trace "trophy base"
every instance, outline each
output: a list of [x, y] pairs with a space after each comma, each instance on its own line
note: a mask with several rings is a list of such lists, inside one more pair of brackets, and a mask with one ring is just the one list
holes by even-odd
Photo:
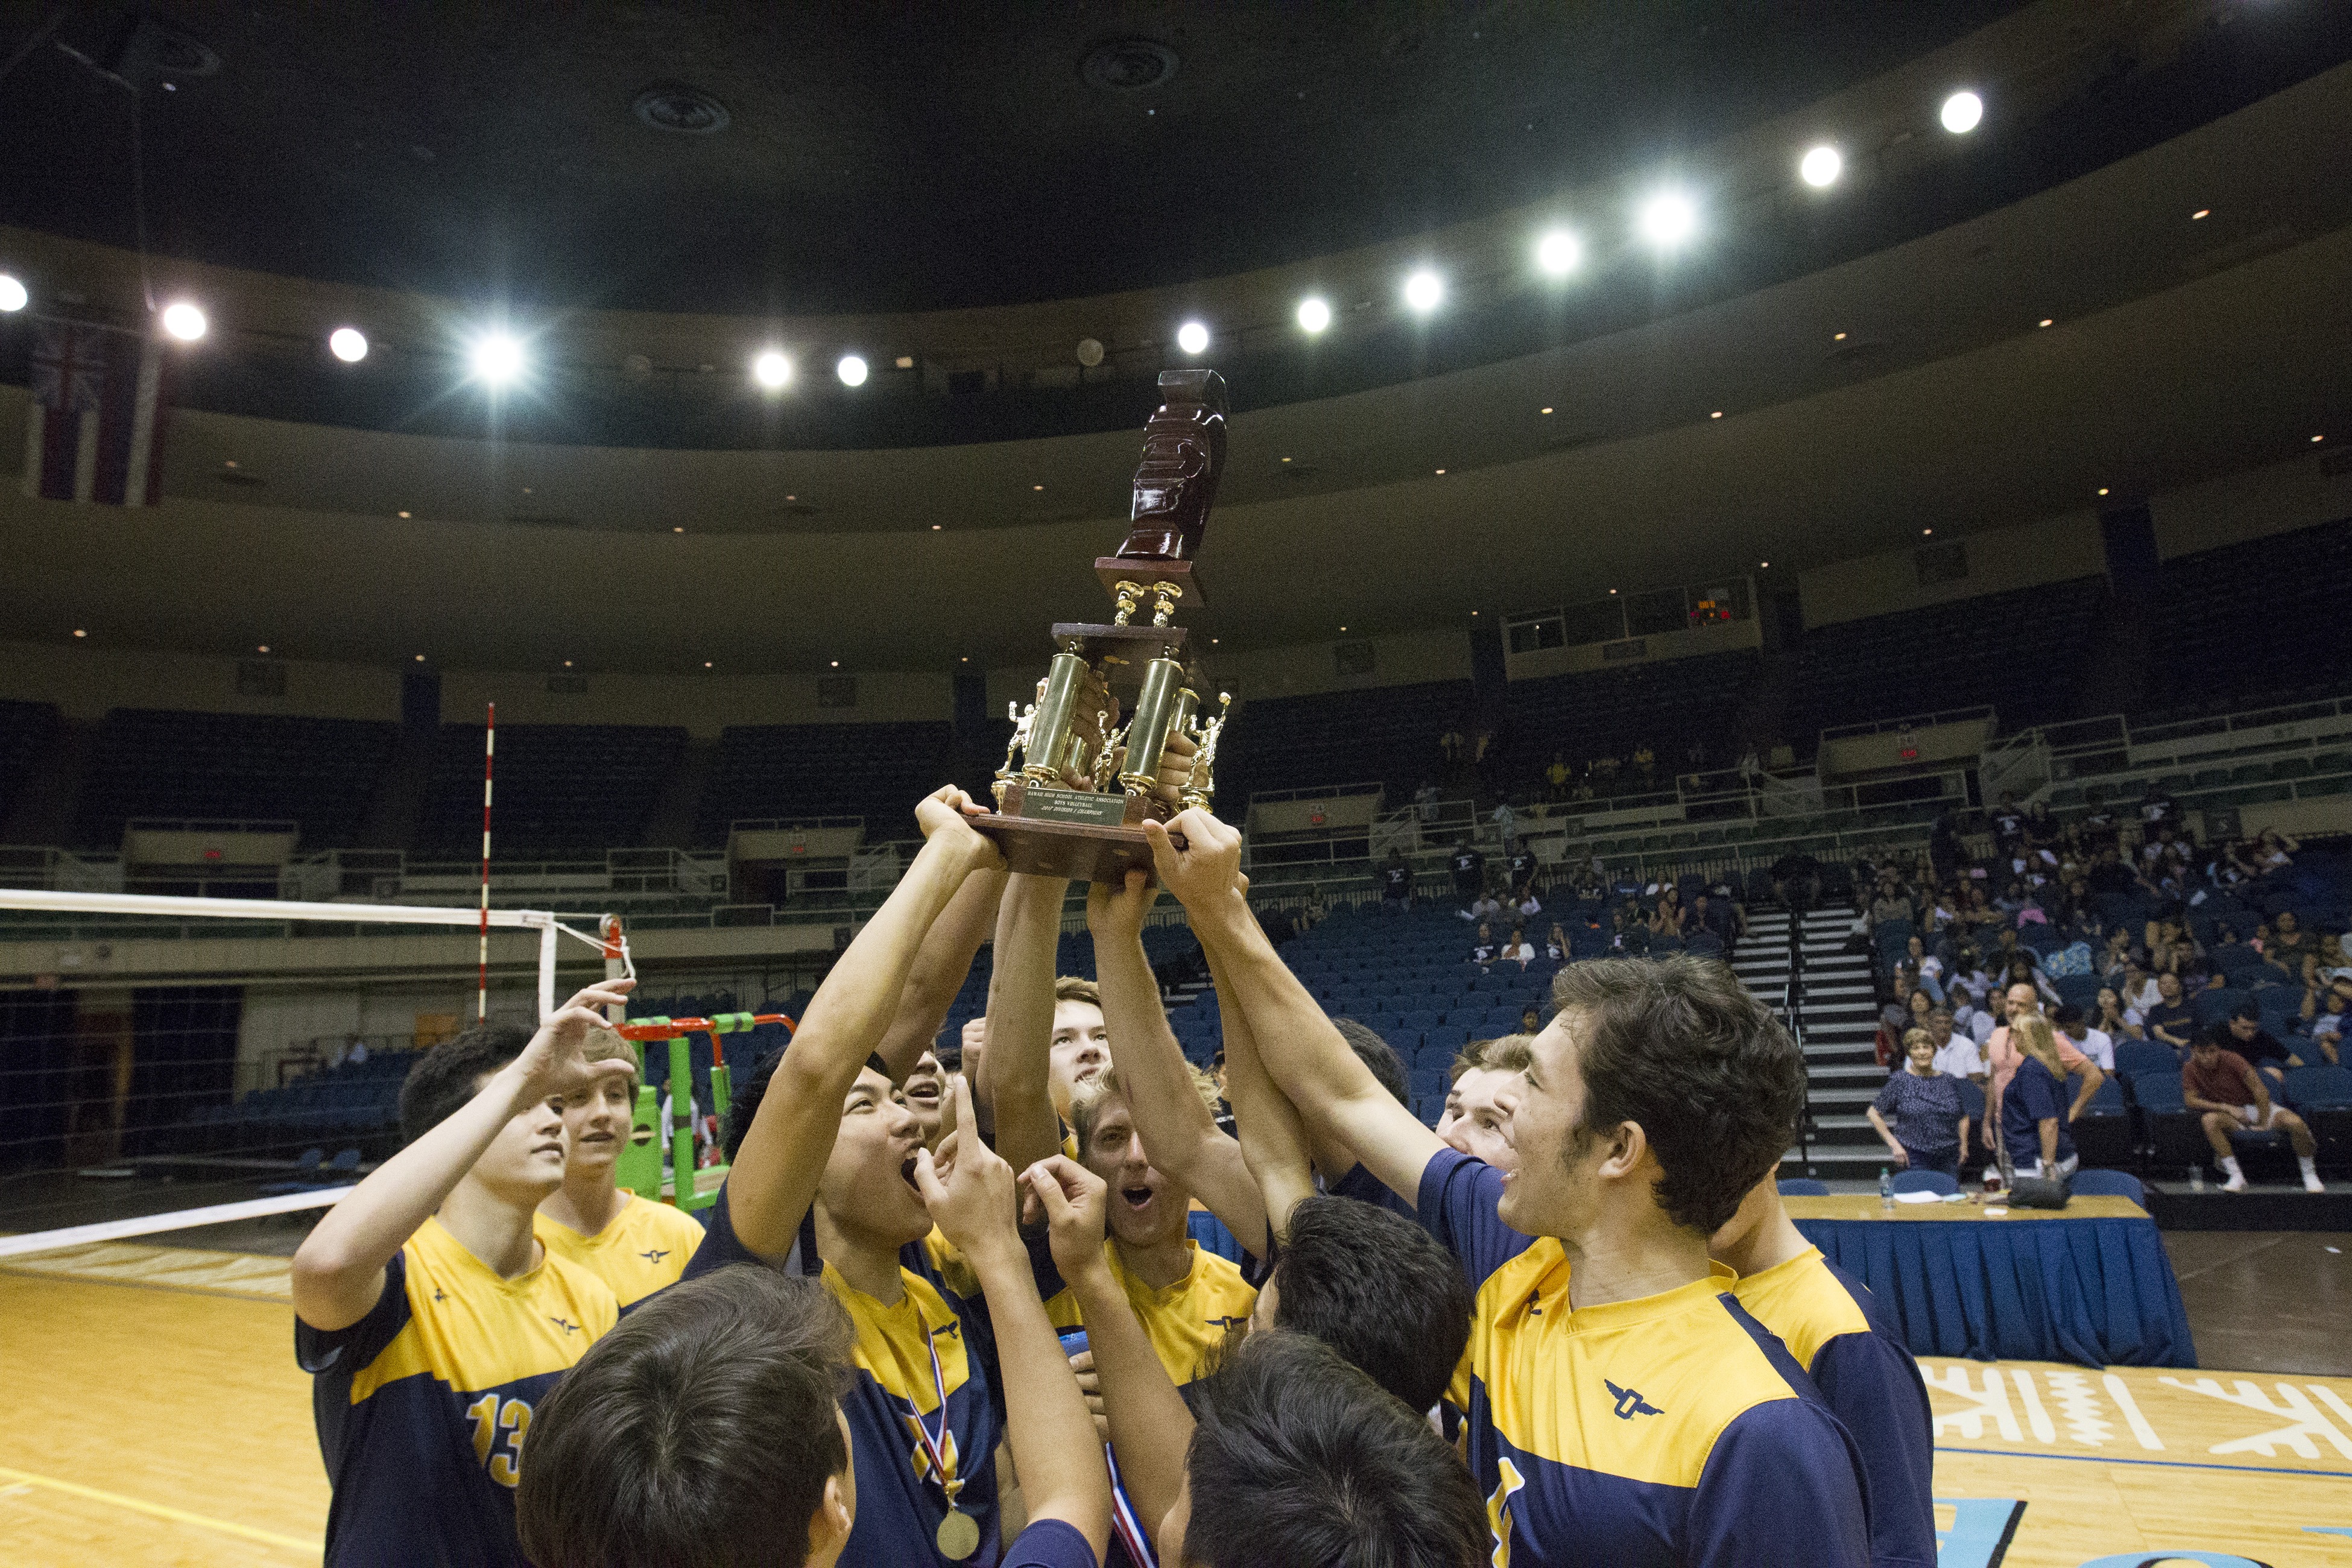
[[1129, 869], [1140, 869], [1150, 878], [1155, 870], [1150, 844], [1139, 826], [1150, 810], [1143, 798], [1122, 794], [1056, 789], [1017, 779], [1007, 784], [999, 813], [974, 819], [971, 826], [995, 841], [1013, 871], [1121, 885]]

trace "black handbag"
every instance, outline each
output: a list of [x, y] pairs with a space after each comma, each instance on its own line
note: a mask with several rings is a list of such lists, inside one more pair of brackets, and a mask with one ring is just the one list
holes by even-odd
[[2068, 1181], [2042, 1178], [2016, 1178], [2013, 1173], [2011, 1160], [2004, 1146], [2000, 1160], [2009, 1206], [2046, 1210], [2063, 1210], [2071, 1200], [2071, 1185]]

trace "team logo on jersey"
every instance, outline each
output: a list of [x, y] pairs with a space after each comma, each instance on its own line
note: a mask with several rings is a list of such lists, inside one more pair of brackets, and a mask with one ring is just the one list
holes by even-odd
[[1248, 1315], [1215, 1317], [1204, 1320], [1204, 1327], [1228, 1331], [1247, 1324], [1250, 1321]]
[[1622, 1387], [1604, 1378], [1604, 1384], [1614, 1400], [1614, 1413], [1620, 1419], [1630, 1420], [1636, 1415], [1654, 1415], [1664, 1414], [1660, 1409], [1648, 1404], [1637, 1390]]
[[578, 1331], [580, 1326], [561, 1316], [550, 1315], [550, 1321], [562, 1329], [567, 1335]]
[[650, 1249], [637, 1255], [652, 1264], [657, 1264], [668, 1255], [670, 1249]]

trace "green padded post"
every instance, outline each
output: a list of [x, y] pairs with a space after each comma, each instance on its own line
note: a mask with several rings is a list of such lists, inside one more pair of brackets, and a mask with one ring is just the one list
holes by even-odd
[[614, 1163], [615, 1185], [647, 1200], [659, 1199], [661, 1164], [658, 1142], [658, 1096], [653, 1086], [642, 1082], [636, 1096], [629, 1140]]
[[683, 1211], [695, 1205], [693, 1108], [689, 1042], [681, 1035], [667, 1041], [671, 1115], [668, 1131], [673, 1175], [673, 1204]]

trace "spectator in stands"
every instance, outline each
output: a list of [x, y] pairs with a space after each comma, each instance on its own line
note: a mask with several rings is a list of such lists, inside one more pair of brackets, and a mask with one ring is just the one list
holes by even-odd
[[2085, 1008], [2067, 1003], [2055, 1008], [2051, 1015], [2053, 1024], [2084, 1057], [2097, 1064], [2103, 1071], [2112, 1073], [2115, 1069], [2113, 1037], [2090, 1026]]
[[1793, 851], [1776, 861], [1770, 868], [1776, 900], [1784, 907], [1801, 915], [1815, 907], [1819, 900], [1822, 882], [1822, 868], [1818, 858], [1801, 852]]
[[2291, 910], [2279, 912], [2275, 917], [2272, 939], [2263, 951], [2264, 961], [2292, 976], [2299, 975], [2302, 958], [2307, 954], [2315, 954], [2318, 949], [2315, 940], [2303, 928], [2296, 913]]
[[1539, 1010], [1533, 1003], [1523, 1008], [1518, 1031], [1524, 1035], [1531, 1036], [1538, 1032], [1542, 1027]]
[[1563, 752], [1556, 751], [1553, 758], [1544, 772], [1550, 800], [1562, 802], [1567, 798], [1573, 772], [1567, 763]]
[[1450, 860], [1457, 897], [1466, 903], [1479, 897], [1484, 888], [1485, 857], [1474, 845], [1465, 842], [1454, 850]]
[[1523, 928], [1514, 927], [1499, 955], [1501, 960], [1517, 962], [1523, 970], [1536, 958], [1535, 950], [1526, 938]]
[[2038, 1003], [2056, 1004], [2060, 999], [2059, 993], [2041, 971], [2030, 949], [2017, 948], [2006, 954], [2003, 984], [2006, 988], [2027, 986], [2034, 991]]
[[1936, 1071], [1958, 1078], [1966, 1078], [1981, 1085], [1988, 1077], [1987, 1068], [1978, 1045], [1970, 1036], [1956, 1031], [1954, 1016], [1948, 1009], [1932, 1008], [1928, 1016], [1928, 1029], [1935, 1054], [1933, 1060]]
[[2176, 826], [2181, 822], [2181, 809], [2178, 801], [2163, 789], [2157, 781], [2151, 780], [2146, 786], [2138, 809], [2144, 833], [2154, 837], [2160, 828]]
[[2114, 987], [2103, 985], [2098, 989], [2088, 1026], [2105, 1034], [2112, 1039], [2145, 1039], [2145, 1031], [2138, 1023], [2128, 1017], [2119, 994]]
[[[2081, 1085], [2065, 1114], [2069, 1122], [2080, 1115], [2105, 1079], [2105, 1072], [2075, 1047], [2073, 1041], [2053, 1032], [2041, 1011], [2039, 994], [2031, 985], [2021, 984], [2011, 985], [2002, 994], [2007, 1017], [2003, 1026], [1993, 1031], [1985, 1043], [1985, 1054], [1990, 1071], [1988, 1130], [2004, 1127], [2000, 1101], [2024, 1060], [2017, 1031], [2032, 1026], [2039, 1038], [2045, 1037], [2058, 1064], [2056, 1070], [2062, 1086], [2070, 1075], [2080, 1077]], [[1987, 1137], [1987, 1149], [1993, 1147], [1990, 1136]]]
[[1468, 955], [1468, 962], [1483, 965], [1495, 962], [1498, 950], [1490, 925], [1482, 921], [1477, 928], [1473, 946]]
[[1507, 857], [1516, 850], [1516, 816], [1508, 799], [1497, 802], [1490, 816], [1490, 820], [1497, 828], [1502, 847]]
[[2026, 815], [2019, 805], [2014, 791], [2003, 792], [1999, 807], [1990, 816], [1989, 822], [1999, 858], [2005, 861], [2015, 858], [2024, 844]]
[[1505, 911], [1502, 903], [1490, 893], [1481, 893], [1465, 909], [1459, 912], [1461, 920], [1475, 923], [1486, 923], [1502, 917]]
[[1612, 952], [1626, 955], [1640, 955], [1647, 952], [1651, 942], [1652, 931], [1648, 921], [1641, 914], [1635, 901], [1628, 900], [1624, 905], [1612, 913], [1610, 944]]
[[2154, 984], [2158, 996], [2153, 1005], [2133, 1008], [2125, 1015], [2127, 1023], [2140, 1026], [2146, 1037], [2184, 1052], [2194, 1043], [2198, 1029], [2193, 1010], [2186, 1002], [2179, 977], [2169, 973], [2158, 976]]
[[2259, 1005], [2248, 1001], [2235, 1007], [2228, 1020], [2207, 1032], [2210, 1037], [2274, 1079], [2282, 1078], [2285, 1069], [2310, 1065], [2263, 1026]]
[[2344, 937], [2337, 933], [2326, 933], [2321, 939], [2318, 972], [2326, 979], [2352, 978], [2352, 957], [2347, 957], [2343, 946]]
[[1571, 943], [1562, 925], [1556, 920], [1551, 926], [1545, 943], [1545, 957], [1550, 962], [1557, 963], [1568, 962], [1571, 953]]
[[[2059, 1180], [2070, 1178], [2079, 1163], [2068, 1128], [2074, 1113], [2067, 1105], [2063, 1084], [2071, 1065], [2063, 1060], [2049, 1021], [2036, 1015], [2017, 1018], [2008, 1033], [2017, 1057], [2005, 1089], [1995, 1090], [2000, 1107], [1998, 1122], [2010, 1162], [2016, 1173]], [[2095, 1067], [2087, 1068], [2086, 1077], [2095, 1081], [2099, 1076]]]
[[1890, 870], [1880, 874], [1875, 895], [1869, 905], [1869, 917], [1873, 929], [1890, 921], [1912, 921], [1915, 907], [1911, 898], [1899, 883], [1895, 874]]
[[2233, 1131], [2284, 1131], [2296, 1156], [2306, 1192], [2325, 1191], [2315, 1168], [2315, 1142], [2305, 1124], [2292, 1111], [2274, 1104], [2262, 1075], [2244, 1058], [2223, 1047], [2229, 1032], [2219, 1030], [2199, 1041], [2182, 1069], [2182, 1098], [2189, 1110], [2199, 1112], [2203, 1129], [2225, 1177], [2224, 1192], [2244, 1192], [2248, 1186], [2230, 1140]]
[[1413, 797], [1416, 812], [1421, 822], [1425, 825], [1433, 825], [1436, 821], [1441, 793], [1434, 784], [1424, 780], [1414, 792]]
[[1654, 939], [1679, 941], [1684, 931], [1685, 917], [1677, 891], [1670, 885], [1661, 891], [1650, 923]]
[[1940, 957], [1927, 951], [1925, 938], [1916, 934], [1906, 942], [1906, 964], [1917, 977], [1922, 987], [1928, 990], [1935, 1004], [1941, 1006], [1946, 1000], [1942, 982], [1945, 972], [1945, 964]]
[[1937, 1047], [1929, 1030], [1912, 1029], [1904, 1036], [1905, 1066], [1890, 1075], [1865, 1112], [1898, 1167], [1939, 1172], [1957, 1180], [1960, 1164], [1967, 1159], [1968, 1122], [1956, 1079], [1936, 1068]]
[[1622, 765], [1618, 757], [1612, 752], [1603, 752], [1593, 760], [1591, 765], [1590, 773], [1597, 793], [1605, 795], [1614, 793]]
[[1386, 862], [1381, 868], [1381, 900], [1384, 909], [1407, 910], [1411, 907], [1412, 873], [1399, 848], [1392, 848]]
[[1704, 931], [1713, 935], [1723, 946], [1725, 956], [1729, 956], [1737, 938], [1738, 927], [1732, 905], [1727, 900], [1717, 900], [1703, 892], [1695, 896], [1685, 924], [1686, 932], [1695, 933]]
[[1508, 912], [1513, 912], [1522, 919], [1531, 919], [1541, 912], [1543, 907], [1530, 884], [1523, 886], [1515, 892], [1508, 905]]
[[2084, 847], [2094, 853], [2116, 847], [2119, 836], [2115, 809], [2106, 800], [2105, 787], [2094, 784], [2085, 793], [2086, 814], [2078, 825]]
[[1654, 789], [1655, 782], [1655, 757], [1648, 740], [1638, 741], [1631, 760], [1643, 791]]

